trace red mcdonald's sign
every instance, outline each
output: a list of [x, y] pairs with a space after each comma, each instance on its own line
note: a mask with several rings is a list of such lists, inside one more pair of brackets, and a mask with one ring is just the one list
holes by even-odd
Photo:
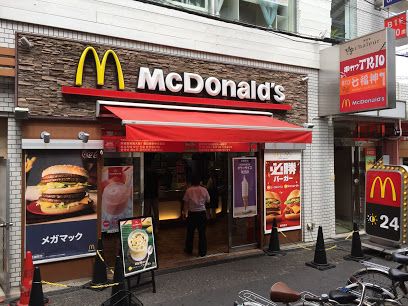
[[377, 171], [371, 170], [367, 172], [366, 183], [366, 201], [370, 203], [397, 207], [401, 207], [401, 190], [402, 180], [401, 173], [397, 171]]

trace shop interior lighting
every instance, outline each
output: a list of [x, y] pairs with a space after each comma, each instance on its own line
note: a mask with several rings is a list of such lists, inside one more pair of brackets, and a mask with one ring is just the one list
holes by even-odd
[[50, 133], [46, 131], [42, 131], [40, 135], [41, 139], [43, 139], [44, 143], [50, 143], [51, 135]]
[[82, 140], [83, 143], [87, 143], [89, 139], [89, 135], [90, 137], [89, 133], [83, 132], [85, 131], [80, 131], [78, 134], [78, 139]]

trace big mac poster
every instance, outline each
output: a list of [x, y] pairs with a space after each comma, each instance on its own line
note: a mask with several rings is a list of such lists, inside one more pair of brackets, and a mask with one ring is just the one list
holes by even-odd
[[273, 219], [276, 219], [278, 227], [281, 231], [293, 230], [301, 228], [300, 220], [301, 214], [301, 175], [300, 171], [301, 167], [301, 153], [297, 152], [291, 152], [269, 153], [265, 152], [264, 163], [265, 168], [264, 212], [264, 227], [265, 233], [271, 233]]
[[99, 150], [25, 150], [25, 157], [26, 189], [25, 195], [26, 225], [26, 250], [32, 252], [34, 263], [41, 263], [94, 255], [97, 237], [97, 216], [96, 212], [97, 198], [97, 160], [99, 156]]

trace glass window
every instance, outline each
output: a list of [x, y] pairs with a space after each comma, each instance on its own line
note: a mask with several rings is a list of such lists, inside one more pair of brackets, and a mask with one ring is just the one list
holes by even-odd
[[216, 15], [222, 19], [233, 20], [237, 20], [243, 23], [269, 28], [287, 31], [295, 31], [295, 0], [222, 0], [218, 0], [216, 7]]
[[151, 0], [161, 3], [178, 7], [189, 10], [196, 11], [219, 17], [221, 20], [238, 21], [242, 23], [252, 25], [284, 31], [296, 32], [296, 0]]
[[349, 39], [356, 37], [356, 26], [355, 28], [356, 20], [356, 4], [355, 0], [332, 0], [331, 5], [331, 10], [330, 15], [332, 20], [331, 29], [331, 38], [342, 40]]
[[182, 6], [187, 9], [196, 10], [202, 11], [210, 13], [208, 4], [209, 0], [165, 0], [170, 4], [178, 5]]

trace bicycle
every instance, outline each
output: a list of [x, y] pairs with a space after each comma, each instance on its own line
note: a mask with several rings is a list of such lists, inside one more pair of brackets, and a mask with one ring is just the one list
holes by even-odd
[[[356, 279], [354, 283], [347, 285], [346, 287], [330, 291], [329, 294], [324, 294], [318, 296], [309, 292], [298, 292], [290, 288], [289, 286], [282, 282], [275, 283], [271, 288], [269, 300], [255, 293], [248, 290], [241, 291], [238, 295], [244, 303], [240, 304], [235, 301], [234, 306], [277, 306], [276, 302], [288, 306], [324, 306], [347, 305], [369, 306], [382, 305], [384, 301], [388, 303], [388, 300], [383, 298], [379, 299], [370, 297], [366, 298], [366, 289], [382, 291], [381, 287], [371, 284], [366, 284], [361, 282]], [[390, 300], [389, 305], [401, 305], [399, 304], [395, 304]], [[355, 291], [358, 287], [362, 291]]]
[[[392, 256], [393, 261], [400, 264], [396, 268], [392, 268], [368, 262], [362, 262], [366, 267], [354, 272], [351, 277], [363, 282], [368, 282], [376, 285], [388, 292], [387, 297], [399, 302], [402, 306], [402, 300], [407, 300], [404, 304], [408, 303], [408, 291], [405, 282], [408, 282], [408, 256], [405, 251], [404, 253], [393, 253]], [[372, 296], [378, 298], [378, 297], [375, 291]]]

